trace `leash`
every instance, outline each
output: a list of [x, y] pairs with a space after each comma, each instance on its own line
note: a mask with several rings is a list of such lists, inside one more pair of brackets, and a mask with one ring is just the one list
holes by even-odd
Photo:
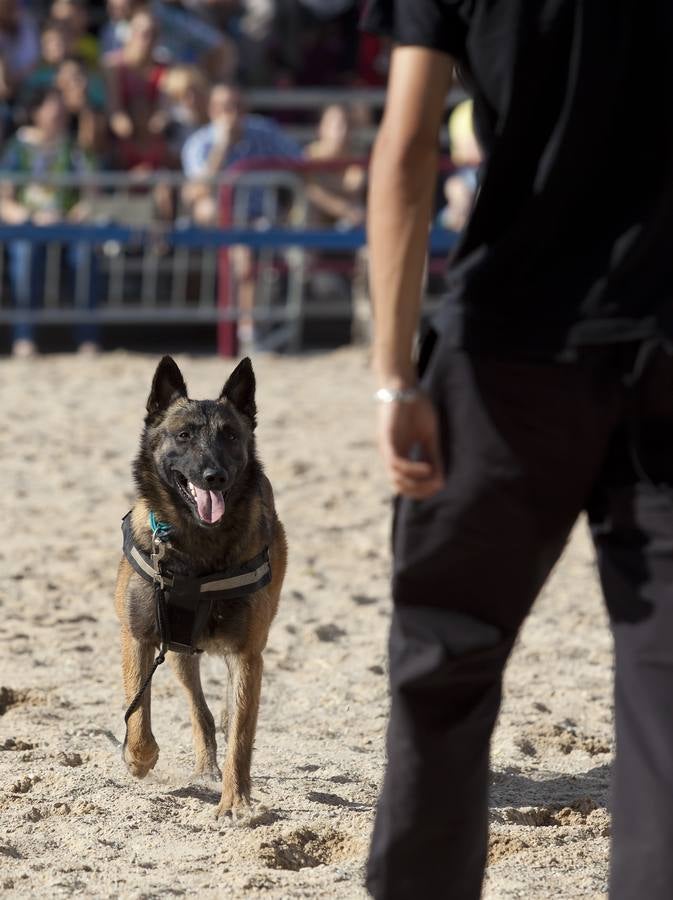
[[[124, 718], [125, 723], [128, 729], [128, 721], [130, 717], [136, 710], [140, 704], [143, 694], [151, 682], [155, 672], [158, 667], [165, 662], [165, 654], [162, 648], [155, 659], [151, 670], [139, 690], [136, 694], [125, 713]], [[126, 745], [127, 735], [125, 735], [124, 745]]]
[[138, 708], [145, 692], [149, 686], [158, 667], [165, 662], [168, 646], [166, 620], [164, 605], [164, 580], [161, 568], [161, 561], [170, 544], [168, 540], [172, 528], [169, 524], [158, 521], [153, 511], [149, 512], [149, 522], [152, 533], [152, 552], [151, 557], [153, 569], [156, 594], [156, 612], [160, 641], [160, 649], [149, 673], [125, 712], [124, 719], [126, 729], [123, 747], [126, 747], [128, 736], [128, 720]]

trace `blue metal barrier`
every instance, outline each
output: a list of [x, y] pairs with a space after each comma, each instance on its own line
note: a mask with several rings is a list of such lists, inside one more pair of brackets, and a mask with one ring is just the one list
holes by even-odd
[[[120, 247], [143, 258], [142, 279], [148, 274], [148, 284], [143, 279], [137, 302], [128, 303], [123, 298], [123, 267], [114, 291], [111, 286], [115, 277], [110, 267], [107, 271], [107, 297], [99, 297], [95, 306], [80, 300], [78, 271], [74, 293], [65, 295], [66, 303], [60, 303], [58, 268], [55, 275], [46, 264], [44, 279], [52, 291], [50, 302], [45, 292], [41, 305], [14, 307], [10, 297], [0, 297], [0, 325], [123, 323], [145, 325], [151, 323], [210, 323], [235, 335], [241, 312], [236, 305], [223, 304], [217, 292], [227, 277], [221, 267], [229, 262], [226, 247], [246, 245], [257, 252], [260, 259], [276, 250], [285, 253], [285, 271], [294, 272], [294, 290], [283, 290], [283, 304], [256, 305], [253, 314], [256, 323], [266, 323], [267, 345], [274, 339], [275, 345], [298, 349], [305, 312], [303, 305], [304, 261], [320, 251], [355, 255], [366, 243], [365, 228], [347, 230], [271, 227], [267, 229], [176, 227], [119, 225], [110, 222], [75, 224], [67, 222], [48, 226], [0, 224], [0, 245], [21, 242], [56, 249], [84, 244], [104, 249], [99, 259], [120, 259]], [[196, 304], [184, 302], [189, 256], [203, 250], [202, 262], [207, 254], [211, 261], [210, 300], [203, 294]], [[171, 251], [169, 255], [174, 286], [181, 278], [183, 302], [177, 305], [157, 288], [158, 265], [168, 247]], [[344, 301], [329, 295], [311, 301], [308, 317], [337, 319], [345, 315]], [[446, 255], [456, 244], [457, 234], [433, 227], [429, 235], [429, 251], [436, 256]], [[366, 296], [366, 281], [354, 274], [355, 283], [365, 287], [359, 292], [350, 284], [353, 321], [368, 322], [369, 305], [354, 298]], [[353, 272], [362, 271], [362, 259]], [[0, 269], [0, 287], [4, 280]]]
[[[55, 225], [39, 226], [31, 224], [13, 225], [0, 224], [0, 243], [23, 241], [38, 243], [82, 243], [99, 245], [111, 241], [126, 245], [136, 245], [161, 240], [165, 245], [190, 248], [212, 248], [245, 245], [254, 249], [298, 247], [315, 250], [354, 251], [366, 245], [366, 235], [363, 227], [346, 231], [273, 228], [264, 230], [246, 229], [204, 229], [191, 226], [183, 229], [142, 229], [116, 225], [74, 224], [64, 223]], [[458, 235], [440, 228], [433, 228], [430, 233], [429, 248], [431, 253], [449, 252], [455, 245]]]

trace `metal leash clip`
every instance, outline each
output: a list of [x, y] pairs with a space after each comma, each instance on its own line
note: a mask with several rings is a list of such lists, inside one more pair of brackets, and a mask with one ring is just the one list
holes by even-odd
[[161, 570], [160, 564], [166, 552], [167, 546], [166, 542], [162, 541], [155, 531], [153, 535], [151, 558], [152, 564], [154, 571], [154, 581], [158, 584], [163, 591], [164, 585], [164, 579]]

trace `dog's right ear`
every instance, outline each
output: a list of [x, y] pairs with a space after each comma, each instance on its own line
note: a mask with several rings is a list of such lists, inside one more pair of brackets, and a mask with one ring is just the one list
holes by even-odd
[[171, 356], [164, 356], [160, 362], [155, 372], [149, 397], [147, 403], [147, 411], [149, 416], [162, 412], [173, 402], [180, 397], [187, 397], [187, 388], [179, 368]]

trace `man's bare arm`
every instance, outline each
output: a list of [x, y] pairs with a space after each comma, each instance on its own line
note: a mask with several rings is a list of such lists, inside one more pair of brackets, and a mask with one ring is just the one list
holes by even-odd
[[[438, 132], [453, 68], [450, 58], [440, 53], [417, 47], [399, 47], [393, 51], [385, 114], [372, 160], [368, 215], [368, 234], [370, 253], [370, 281], [374, 305], [374, 366], [380, 387], [401, 388], [413, 386], [416, 380], [412, 360], [412, 346], [418, 323], [438, 155]], [[419, 500], [432, 496], [444, 486], [444, 476], [437, 416], [429, 398], [419, 391], [410, 402], [393, 401], [382, 406], [379, 418], [379, 440], [382, 457], [395, 492]]]
[[438, 135], [454, 65], [447, 55], [426, 48], [405, 46], [395, 48], [392, 55], [386, 106], [372, 158], [368, 207], [368, 233], [375, 326], [374, 364], [380, 384], [391, 387], [412, 385], [415, 380], [412, 363], [412, 345], [418, 321], [433, 195], [437, 176], [438, 150]]

